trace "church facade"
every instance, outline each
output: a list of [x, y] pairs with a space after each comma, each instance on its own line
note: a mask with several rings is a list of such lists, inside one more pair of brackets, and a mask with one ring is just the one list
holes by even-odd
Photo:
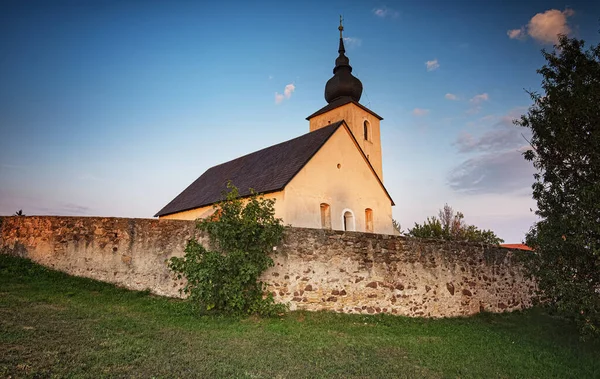
[[267, 198], [275, 199], [275, 213], [285, 224], [300, 227], [393, 234], [392, 215], [393, 201], [383, 183], [380, 125], [381, 117], [359, 103], [362, 92], [362, 82], [351, 74], [352, 69], [346, 56], [342, 35], [343, 28], [340, 24], [339, 55], [335, 61], [334, 76], [326, 83], [325, 98], [328, 104], [308, 117], [309, 133], [210, 168], [155, 215], [160, 218], [179, 219], [190, 219], [203, 218], [213, 214], [214, 204], [220, 201], [229, 180], [237, 187], [241, 196], [249, 196], [251, 189]]

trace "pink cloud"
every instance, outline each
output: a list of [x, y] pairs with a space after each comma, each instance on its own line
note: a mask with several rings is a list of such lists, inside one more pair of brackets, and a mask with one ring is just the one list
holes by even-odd
[[575, 14], [574, 10], [568, 8], [562, 11], [553, 8], [542, 13], [538, 13], [531, 18], [527, 25], [517, 29], [508, 30], [507, 35], [512, 39], [524, 39], [527, 35], [540, 43], [549, 44], [557, 43], [559, 34], [570, 35], [571, 29], [568, 23], [568, 18]]
[[294, 84], [289, 84], [285, 86], [283, 94], [281, 94], [277, 92], [275, 94], [275, 104], [279, 104], [285, 100], [291, 98], [292, 94], [295, 90], [295, 88], [296, 88]]
[[476, 95], [474, 97], [470, 99], [470, 102], [474, 104], [479, 104], [482, 102], [487, 101], [489, 100], [489, 96], [487, 93], [484, 93]]
[[519, 39], [521, 40], [527, 37], [526, 31], [524, 27], [522, 27], [518, 29], [514, 29], [507, 31], [507, 35], [508, 35], [510, 39]]

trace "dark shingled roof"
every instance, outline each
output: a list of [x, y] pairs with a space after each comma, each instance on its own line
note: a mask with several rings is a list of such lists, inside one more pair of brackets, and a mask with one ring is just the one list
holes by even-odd
[[306, 134], [288, 141], [277, 144], [211, 168], [205, 172], [174, 199], [158, 212], [155, 217], [162, 216], [206, 206], [223, 200], [222, 192], [227, 190], [227, 184], [229, 180], [238, 188], [240, 196], [249, 196], [251, 187], [256, 193], [268, 193], [282, 190], [345, 121], [340, 121], [331, 125]]
[[320, 109], [306, 118], [306, 120], [310, 120], [312, 118], [316, 116], [327, 112], [328, 111], [349, 103], [353, 103], [362, 109], [370, 113], [374, 116], [380, 120], [384, 119], [369, 109], [359, 103], [348, 96], [347, 96], [336, 99], [324, 107]]

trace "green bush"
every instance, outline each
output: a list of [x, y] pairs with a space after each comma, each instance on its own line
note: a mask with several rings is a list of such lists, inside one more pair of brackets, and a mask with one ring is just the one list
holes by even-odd
[[237, 188], [229, 182], [225, 201], [216, 204], [213, 216], [197, 221], [197, 227], [208, 234], [210, 245], [210, 251], [195, 240], [188, 241], [183, 258], [173, 257], [169, 262], [170, 269], [176, 273], [178, 280], [185, 276], [187, 283], [183, 290], [192, 302], [204, 311], [215, 311], [234, 315], [255, 314], [263, 316], [270, 316], [283, 312], [288, 308], [284, 305], [275, 303], [272, 294], [265, 292], [264, 283], [259, 280], [262, 273], [275, 264], [270, 256], [275, 246], [281, 242], [284, 228], [281, 219], [275, 218], [274, 213], [275, 200], [263, 198], [253, 193], [248, 199], [241, 199]]

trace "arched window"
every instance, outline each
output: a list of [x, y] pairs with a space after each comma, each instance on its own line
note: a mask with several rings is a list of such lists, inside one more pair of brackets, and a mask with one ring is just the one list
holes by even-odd
[[330, 207], [329, 205], [325, 203], [321, 203], [320, 205], [321, 223], [321, 227], [324, 229], [330, 229], [332, 228], [331, 223], [331, 214]]
[[355, 231], [355, 224], [354, 215], [352, 211], [348, 209], [345, 209], [342, 215], [343, 230], [346, 231]]
[[365, 231], [368, 232], [373, 232], [373, 213], [372, 209], [368, 208], [366, 208], [365, 211]]
[[364, 139], [366, 140], [370, 140], [370, 135], [369, 131], [370, 127], [369, 123], [366, 119], [363, 124], [364, 134]]

